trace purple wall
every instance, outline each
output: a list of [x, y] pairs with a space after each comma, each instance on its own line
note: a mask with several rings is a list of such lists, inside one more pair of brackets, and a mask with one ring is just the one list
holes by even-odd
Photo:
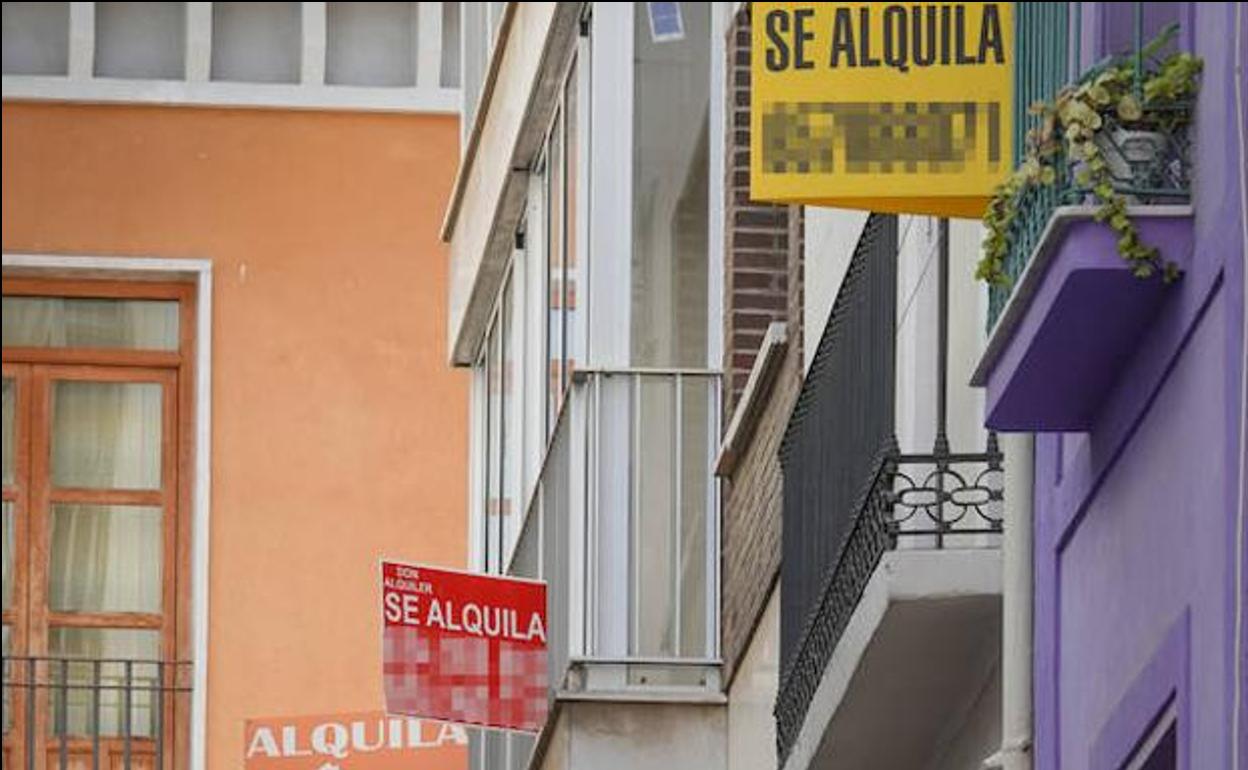
[[[1230, 3], [1181, 4], [1176, 9], [1185, 26], [1182, 40], [1206, 60], [1195, 135], [1195, 245], [1189, 269], [1122, 370], [1088, 433], [1038, 436], [1036, 444], [1036, 757], [1039, 770], [1107, 770], [1126, 757], [1137, 735], [1175, 692], [1179, 710], [1179, 767], [1200, 770], [1230, 767], [1235, 587], [1235, 513], [1237, 505], [1242, 344], [1244, 244], [1240, 229], [1245, 160], [1238, 154], [1232, 57], [1248, 57], [1234, 46], [1235, 7]], [[1105, 30], [1084, 36], [1083, 63], [1099, 59], [1101, 41], [1115, 37]], [[1098, 17], [1097, 3], [1083, 3], [1085, 20]]]

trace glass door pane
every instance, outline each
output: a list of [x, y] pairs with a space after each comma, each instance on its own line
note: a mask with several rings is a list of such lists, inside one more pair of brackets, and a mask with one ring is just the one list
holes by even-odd
[[3, 379], [3, 435], [2, 456], [1, 460], [3, 467], [3, 484], [6, 488], [15, 484], [15, 460], [16, 438], [15, 434], [16, 384], [14, 378], [7, 377]]
[[52, 397], [51, 474], [53, 486], [62, 487], [105, 489], [159, 489], [161, 481], [162, 415], [162, 389], [160, 383], [59, 380], [54, 383]]
[[6, 684], [15, 678], [15, 672], [12, 668], [15, 664], [9, 660], [12, 647], [12, 631], [10, 625], [6, 624], [2, 628], [2, 654], [4, 659], [2, 676], [6, 685], [3, 689], [2, 705], [3, 717], [0, 726], [6, 734], [11, 728], [13, 723], [13, 704], [10, 689]]
[[145, 506], [73, 504], [59, 503], [51, 505], [50, 557], [48, 577], [49, 608], [56, 612], [136, 612], [157, 614], [161, 612], [163, 552], [163, 518], [161, 507]]
[[3, 501], [3, 542], [2, 546], [3, 558], [2, 578], [3, 610], [7, 612], [13, 607], [14, 598], [13, 593], [14, 580], [16, 521], [13, 504], [9, 501]]

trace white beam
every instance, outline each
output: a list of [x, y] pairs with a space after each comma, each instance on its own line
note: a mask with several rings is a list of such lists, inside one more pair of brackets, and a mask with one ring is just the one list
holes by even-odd
[[440, 86], [442, 50], [442, 2], [419, 2], [418, 7], [417, 34], [417, 86], [435, 88]]

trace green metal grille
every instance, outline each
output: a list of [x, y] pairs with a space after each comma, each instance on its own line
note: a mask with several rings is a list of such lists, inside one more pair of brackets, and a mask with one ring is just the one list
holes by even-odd
[[[1028, 113], [1031, 103], [1051, 99], [1070, 79], [1070, 40], [1078, 36], [1071, 31], [1070, 4], [1063, 2], [1023, 2], [1015, 5], [1014, 142], [1014, 164], [1018, 166], [1025, 151], [1027, 134], [1039, 121]], [[1004, 270], [1010, 282], [1007, 286], [991, 285], [989, 291], [989, 330], [994, 325], [1009, 298], [1014, 282], [1022, 272], [1054, 209], [1066, 201], [1071, 192], [1064, 164], [1058, 162], [1059, 178], [1055, 185], [1031, 188], [1019, 205], [1019, 214], [1011, 228], [1011, 248], [1005, 259]]]
[[[1084, 69], [1076, 56], [1081, 35], [1081, 3], [1017, 3], [1016, 8], [1014, 138], [1014, 163], [1017, 168], [1026, 152], [1028, 134], [1041, 118], [1029, 114], [1029, 106], [1038, 101], [1051, 101], [1067, 83], [1095, 76], [1125, 53], [1134, 54], [1137, 95], [1143, 84], [1145, 38], [1143, 3], [1132, 3], [1132, 49]], [[1105, 124], [1097, 137], [1104, 153], [1118, 163], [1110, 163], [1113, 187], [1135, 204], [1183, 203], [1190, 200], [1190, 140], [1188, 131], [1194, 104], [1185, 102], [1154, 107], [1171, 113], [1156, 153], [1140, 160], [1127, 149], [1134, 126], [1121, 123], [1112, 113], [1102, 116]], [[1088, 201], [1090, 192], [1075, 185], [1070, 167], [1059, 156], [1053, 164], [1058, 177], [1053, 185], [1029, 187], [1018, 206], [1018, 214], [1009, 229], [1010, 248], [1002, 265], [1008, 283], [990, 286], [988, 324], [990, 332], [1004, 308], [1017, 281], [1025, 269], [1056, 207]]]

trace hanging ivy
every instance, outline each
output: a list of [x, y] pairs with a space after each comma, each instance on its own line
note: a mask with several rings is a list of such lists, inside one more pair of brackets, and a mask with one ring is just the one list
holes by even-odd
[[1183, 51], [1158, 59], [1156, 54], [1170, 42], [1178, 29], [1172, 25], [1141, 50], [1141, 56], [1120, 57], [1099, 68], [1079, 83], [1063, 88], [1052, 102], [1036, 102], [1028, 111], [1039, 119], [1037, 126], [1027, 133], [1024, 161], [995, 191], [983, 218], [987, 233], [975, 277], [991, 284], [1006, 286], [1011, 282], [1003, 267], [1011, 245], [1010, 233], [1028, 191], [1057, 184], [1060, 164], [1096, 204], [1094, 220], [1105, 224], [1117, 234], [1117, 250], [1137, 278], [1148, 278], [1159, 272], [1168, 283], [1180, 275], [1175, 263], [1163, 259], [1157, 249], [1141, 241], [1136, 224], [1127, 211], [1128, 198], [1116, 188], [1111, 166], [1098, 139], [1114, 124], [1126, 130], [1161, 132], [1169, 137], [1184, 129], [1190, 113], [1186, 108], [1196, 94], [1202, 61]]

